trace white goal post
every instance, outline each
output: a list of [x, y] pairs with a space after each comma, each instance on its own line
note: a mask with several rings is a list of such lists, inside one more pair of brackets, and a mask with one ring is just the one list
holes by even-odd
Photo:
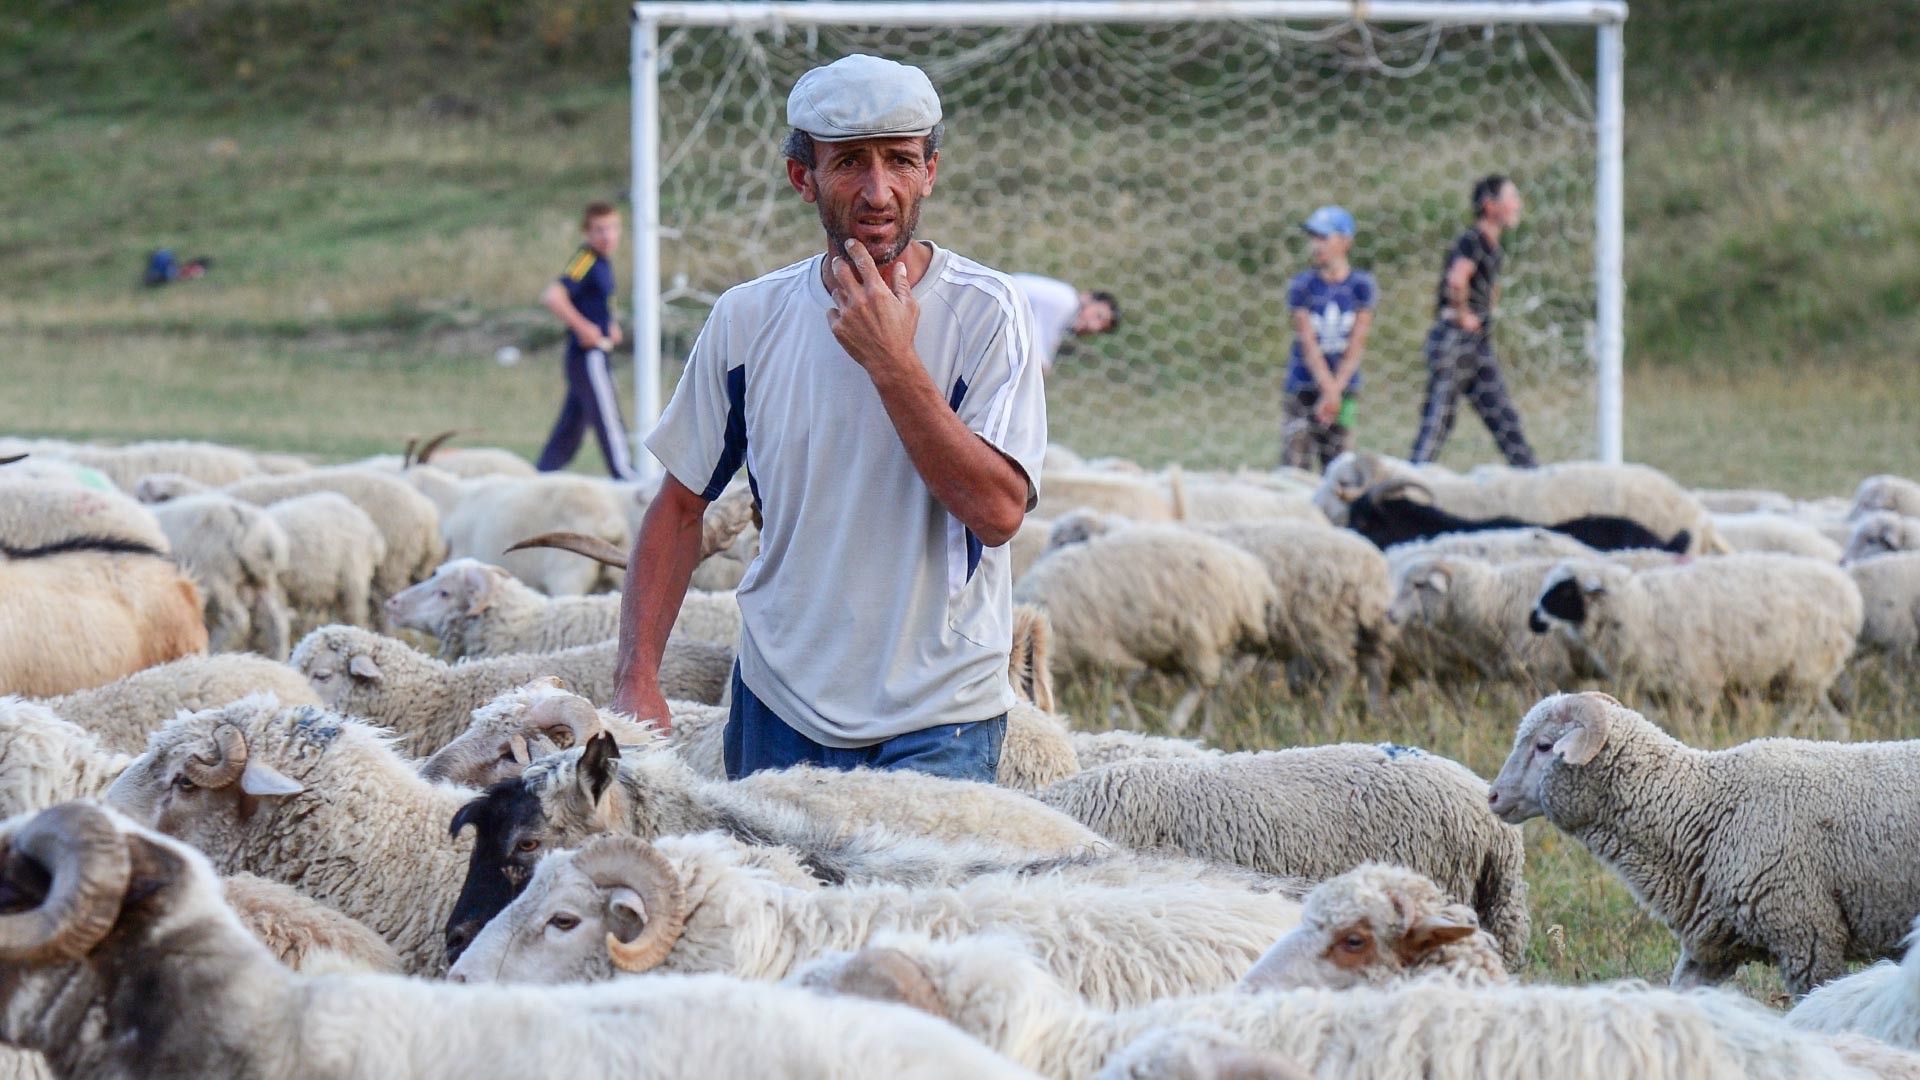
[[[949, 154], [940, 176], [944, 192], [953, 173], [964, 173], [978, 142], [966, 129], [967, 100], [988, 100], [994, 108], [1021, 109], [1025, 99], [1006, 100], [986, 91], [1003, 76], [995, 65], [1023, 62], [1035, 73], [1033, 84], [1070, 79], [1057, 68], [1060, 56], [1080, 55], [1064, 47], [1021, 61], [1012, 60], [1011, 46], [992, 34], [1067, 32], [1082, 26], [1111, 36], [1104, 46], [1119, 58], [1112, 79], [1090, 79], [1074, 87], [1081, 96], [1060, 107], [1077, 119], [1035, 129], [1050, 138], [1064, 161], [1081, 167], [1110, 148], [1099, 96], [1138, 72], [1131, 40], [1177, 24], [1213, 28], [1216, 37], [1180, 41], [1168, 49], [1189, 48], [1182, 72], [1207, 63], [1228, 50], [1220, 42], [1269, 35], [1274, 67], [1289, 63], [1283, 50], [1304, 43], [1329, 51], [1335, 62], [1351, 62], [1354, 40], [1363, 42], [1364, 62], [1392, 77], [1443, 62], [1436, 56], [1480, 49], [1498, 58], [1483, 63], [1509, 63], [1508, 54], [1525, 51], [1525, 40], [1536, 43], [1523, 65], [1550, 58], [1554, 70], [1575, 88], [1573, 109], [1535, 108], [1519, 91], [1481, 89], [1504, 72], [1468, 71], [1455, 82], [1416, 97], [1419, 107], [1439, 109], [1446, 123], [1473, 111], [1472, 93], [1513, 108], [1515, 128], [1529, 125], [1553, 127], [1556, 147], [1578, 146], [1580, 176], [1566, 180], [1567, 166], [1555, 166], [1553, 184], [1539, 183], [1545, 201], [1538, 233], [1516, 259], [1523, 264], [1575, 259], [1587, 269], [1569, 270], [1564, 264], [1553, 286], [1514, 306], [1515, 289], [1525, 287], [1524, 278], [1510, 285], [1501, 321], [1519, 336], [1519, 352], [1555, 358], [1562, 387], [1575, 386], [1561, 396], [1582, 399], [1559, 423], [1571, 433], [1548, 451], [1619, 463], [1623, 454], [1623, 206], [1622, 207], [1623, 23], [1628, 15], [1625, 0], [993, 0], [993, 2], [731, 2], [731, 0], [634, 3], [631, 23], [631, 79], [632, 79], [633, 337], [636, 357], [635, 434], [644, 434], [656, 421], [662, 406], [662, 349], [669, 331], [677, 332], [684, 346], [685, 328], [668, 325], [694, 317], [669, 314], [670, 300], [709, 304], [726, 287], [811, 253], [811, 248], [792, 251], [799, 232], [789, 242], [742, 246], [762, 260], [778, 253], [783, 259], [755, 264], [743, 254], [730, 259], [710, 253], [735, 241], [714, 240], [706, 230], [693, 236], [681, 218], [707, 211], [711, 220], [701, 230], [733, 228], [740, 236], [758, 238], [772, 228], [770, 221], [812, 227], [800, 205], [779, 205], [782, 218], [769, 217], [776, 195], [768, 179], [743, 182], [760, 185], [757, 205], [743, 207], [722, 189], [761, 170], [785, 184], [779, 171], [779, 139], [785, 134], [784, 101], [793, 74], [802, 69], [767, 59], [788, 47], [805, 61], [807, 50], [864, 46], [870, 40], [896, 60], [920, 62], [918, 51], [937, 52], [961, 40], [971, 51], [962, 60], [951, 61], [942, 69], [958, 82], [963, 69], [975, 82], [959, 89], [958, 109], [949, 104]], [[1133, 335], [1148, 335], [1154, 315], [1168, 315], [1169, 333], [1189, 333], [1166, 347], [1167, 353], [1140, 358], [1154, 347], [1145, 336], [1113, 345], [1111, 355], [1086, 356], [1087, 363], [1108, 363], [1098, 377], [1125, 388], [1115, 389], [1116, 401], [1137, 409], [1144, 401], [1179, 407], [1179, 397], [1210, 392], [1217, 397], [1242, 398], [1267, 385], [1270, 372], [1236, 376], [1239, 381], [1209, 384], [1199, 391], [1144, 370], [1165, 367], [1168, 354], [1207, 379], [1214, 359], [1268, 350], [1278, 336], [1264, 323], [1257, 344], [1221, 348], [1219, 324], [1190, 330], [1216, 314], [1210, 310], [1166, 311], [1164, 297], [1181, 293], [1153, 276], [1148, 291], [1162, 309], [1148, 309], [1149, 322], [1143, 329], [1121, 294], [1123, 321]], [[1396, 406], [1418, 392], [1418, 336], [1429, 316], [1443, 242], [1467, 223], [1466, 185], [1472, 181], [1460, 168], [1449, 172], [1444, 202], [1426, 200], [1395, 223], [1416, 220], [1438, 239], [1423, 236], [1420, 260], [1397, 263], [1398, 278], [1413, 279], [1417, 267], [1425, 280], [1391, 287], [1382, 279], [1383, 302], [1394, 299], [1402, 324], [1388, 331], [1379, 348], [1393, 352], [1381, 362], [1403, 365], [1392, 372]], [[1374, 107], [1390, 110], [1403, 127], [1370, 137], [1386, 142], [1382, 163], [1367, 163], [1376, 177], [1416, 163], [1424, 152], [1419, 140], [1436, 122], [1393, 96], [1352, 80], [1327, 84], [1330, 104], [1317, 103], [1318, 87], [1307, 90], [1301, 99], [1332, 112], [1307, 117], [1293, 117], [1294, 100], [1253, 105], [1258, 111], [1246, 115], [1264, 119], [1277, 115], [1299, 127], [1254, 135], [1269, 137], [1279, 154], [1290, 151], [1289, 143], [1326, 137], [1367, 121], [1352, 111]], [[1003, 271], [1055, 269], [1055, 276], [1098, 259], [1059, 258], [1055, 267], [1019, 265], [1017, 258], [1034, 262], [1036, 248], [1013, 240], [977, 239], [964, 227], [992, 214], [990, 208], [972, 219], [963, 207], [943, 211], [960, 217], [934, 237], [960, 232], [972, 247], [956, 244], [963, 251]], [[1590, 88], [1577, 79], [1539, 31], [1543, 27], [1592, 26], [1597, 34], [1595, 76]], [[1217, 105], [1205, 121], [1215, 126], [1195, 135], [1193, 129], [1174, 127], [1174, 140], [1190, 138], [1207, 154], [1205, 137], [1239, 139], [1240, 115], [1224, 116]], [[1139, 212], [1130, 180], [1116, 179], [1114, 193], [1091, 196], [1105, 212]], [[1301, 183], [1310, 190], [1276, 200], [1292, 212], [1311, 193], [1314, 202], [1346, 202], [1337, 185]], [[662, 240], [697, 249], [670, 269], [669, 291], [663, 293]], [[1223, 444], [1251, 422], [1249, 413], [1223, 411], [1217, 419]], [[699, 166], [701, 155], [716, 159], [710, 174], [667, 192], [663, 184]], [[1122, 405], [1097, 400], [1078, 408], [1067, 403], [1068, 424]], [[1189, 295], [1222, 285], [1202, 266], [1184, 286]], [[1066, 124], [1078, 121], [1086, 147], [1060, 146]], [[1298, 217], [1285, 217], [1277, 209], [1264, 229], [1291, 234]], [[1306, 266], [1296, 248], [1275, 259], [1269, 239], [1266, 262], [1288, 262], [1287, 270]], [[1356, 264], [1367, 266], [1368, 222], [1363, 215]], [[704, 71], [685, 76], [694, 89], [670, 81], [686, 65], [705, 63]], [[1213, 249], [1233, 258], [1229, 242], [1247, 245], [1246, 233], [1222, 238]], [[1261, 178], [1272, 187], [1295, 163], [1273, 165]], [[683, 60], [676, 49], [693, 54], [703, 32], [718, 42], [705, 52]], [[1220, 319], [1255, 332], [1246, 313], [1221, 312]], [[1156, 168], [1155, 148], [1123, 143], [1127, 153], [1144, 156]], [[1516, 175], [1529, 201], [1529, 221], [1533, 220], [1534, 180]], [[1531, 39], [1494, 42], [1495, 31], [1535, 34]], [[1019, 123], [1054, 123], [1054, 116], [1017, 113]], [[1090, 231], [1121, 232], [1125, 218], [1104, 221]], [[1444, 237], [1433, 223], [1443, 211], [1456, 219]], [[1270, 301], [1284, 309], [1284, 280], [1262, 277], [1260, 287], [1281, 283], [1281, 296]], [[1003, 164], [993, 183], [1018, 186]], [[1387, 48], [1378, 42], [1396, 42], [1408, 50], [1385, 59]], [[1099, 453], [1125, 452], [1099, 443], [1077, 448]], [[1501, 159], [1491, 153], [1482, 172], [1500, 172]], [[950, 88], [940, 71], [929, 70], [945, 98]], [[635, 458], [657, 471], [659, 465], [637, 446]], [[1370, 347], [1364, 367], [1372, 381], [1376, 350]], [[1512, 379], [1515, 361], [1504, 343], [1502, 357]], [[1591, 203], [1591, 234], [1578, 224]], [[1222, 213], [1244, 219], [1249, 211], [1235, 206]], [[868, 34], [824, 41], [815, 35]], [[1521, 310], [1516, 321], [1503, 314], [1509, 305]], [[1394, 68], [1394, 58], [1412, 57], [1403, 70]], [[1529, 410], [1522, 372], [1521, 409]], [[699, 200], [712, 199], [725, 205], [716, 211]], [[1483, 47], [1476, 34], [1507, 50]], [[724, 134], [727, 124], [742, 129], [737, 137]], [[1278, 415], [1278, 381], [1270, 398]], [[676, 99], [706, 92], [706, 101]], [[663, 115], [669, 125], [663, 159]], [[1404, 447], [1374, 446], [1404, 455]], [[1424, 317], [1408, 310], [1426, 304]], [[1045, 179], [1030, 180], [1034, 188], [1044, 188]], [[930, 215], [941, 194], [928, 201]], [[1244, 58], [1221, 61], [1245, 66]], [[797, 35], [806, 43], [796, 47], [791, 40]], [[983, 194], [978, 205], [994, 206]], [[1071, 211], [1055, 210], [1055, 216], [1071, 216]]]

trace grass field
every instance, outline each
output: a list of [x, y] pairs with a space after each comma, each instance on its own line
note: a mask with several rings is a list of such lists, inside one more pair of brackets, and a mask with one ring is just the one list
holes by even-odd
[[[618, 6], [561, 0], [521, 5], [469, 0], [403, 5], [104, 0], [93, 4], [36, 4], [0, 20], [0, 86], [37, 89], [0, 95], [0, 433], [96, 438], [195, 437], [337, 459], [397, 449], [405, 435], [450, 427], [530, 455], [539, 446], [558, 400], [557, 332], [532, 301], [574, 243], [573, 207], [624, 188], [627, 126], [623, 17]], [[1861, 0], [1821, 20], [1811, 4], [1643, 0], [1629, 25], [1627, 451], [1693, 485], [1775, 487], [1798, 495], [1845, 494], [1868, 472], [1920, 473], [1920, 91], [1910, 60], [1914, 25], [1902, 0]], [[1234, 748], [1354, 740], [1417, 744], [1493, 775], [1530, 700], [1513, 690], [1397, 692], [1382, 717], [1296, 698], [1255, 678], [1220, 700], [1218, 738]], [[1668, 934], [1635, 909], [1621, 884], [1575, 844], [1536, 821], [1527, 830], [1536, 933], [1530, 977], [1572, 981], [1631, 976], [1663, 981], [1676, 953]], [[1269, 394], [1203, 402], [1210, 424], [1173, 455], [1270, 465], [1277, 404]], [[1920, 684], [1863, 672], [1854, 737], [1920, 737]], [[1065, 423], [1097, 427], [1106, 413], [1170, 409], [1165, 387], [1080, 385], [1063, 376], [1052, 405]], [[218, 259], [208, 280], [153, 292], [135, 284], [145, 252], [161, 245]], [[1685, 723], [1705, 746], [1774, 733], [1778, 719], [1763, 707]], [[1412, 416], [1383, 409], [1363, 416], [1363, 443], [1402, 451]], [[1490, 459], [1490, 440], [1465, 417], [1448, 451], [1453, 465]], [[1105, 716], [1096, 690], [1068, 688], [1068, 705], [1089, 720]], [[1740, 985], [1764, 999], [1778, 990], [1772, 974], [1747, 970]], [[493, 355], [508, 344], [526, 351], [517, 367], [499, 367]], [[1545, 933], [1564, 927], [1564, 953]]]
[[[1487, 779], [1496, 775], [1510, 750], [1517, 723], [1537, 697], [1509, 686], [1438, 688], [1425, 684], [1395, 689], [1382, 714], [1368, 715], [1351, 703], [1335, 703], [1291, 693], [1276, 672], [1256, 670], [1250, 677], [1219, 689], [1209, 741], [1229, 749], [1257, 749], [1342, 742], [1388, 742], [1419, 747], [1459, 760]], [[1663, 985], [1679, 954], [1670, 932], [1636, 906], [1622, 882], [1596, 862], [1578, 843], [1540, 819], [1524, 825], [1533, 935], [1525, 977], [1539, 981], [1576, 982], [1632, 977]], [[1920, 681], [1911, 673], [1893, 677], [1871, 660], [1855, 669], [1858, 701], [1851, 720], [1852, 739], [1920, 739]], [[1608, 689], [1692, 746], [1719, 747], [1781, 733], [1780, 710], [1764, 703], [1730, 702], [1703, 714], [1674, 714], [1639, 706], [1631, 692], [1596, 683], [1563, 689]], [[1060, 687], [1064, 708], [1080, 718], [1105, 718], [1114, 690], [1109, 684], [1082, 682]], [[1771, 966], [1746, 965], [1735, 984], [1761, 1001], [1782, 1004], [1783, 988]], [[1136, 700], [1153, 731], [1178, 693], [1150, 688]]]

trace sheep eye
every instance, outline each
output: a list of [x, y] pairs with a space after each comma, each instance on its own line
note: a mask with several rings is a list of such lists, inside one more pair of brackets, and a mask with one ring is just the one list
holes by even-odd
[[540, 841], [536, 838], [522, 838], [516, 842], [515, 847], [517, 851], [524, 853], [529, 853], [537, 850], [540, 846]]
[[183, 773], [174, 777], [171, 783], [173, 787], [182, 791], [192, 790], [197, 786], [192, 780]]
[[580, 922], [580, 918], [564, 912], [555, 914], [549, 921], [548, 925], [562, 932], [568, 932], [576, 928]]
[[450, 594], [448, 590], [442, 589], [437, 591], [438, 597], [444, 599], [449, 598]]
[[323, 682], [331, 678], [334, 673], [327, 671], [316, 671], [309, 675], [310, 681], [317, 682]]
[[1366, 946], [1367, 942], [1363, 937], [1357, 934], [1349, 934], [1341, 943], [1341, 947], [1350, 952], [1359, 952]]
[[1553, 745], [1551, 741], [1541, 741], [1536, 744], [1536, 752], [1544, 754], [1551, 752]]

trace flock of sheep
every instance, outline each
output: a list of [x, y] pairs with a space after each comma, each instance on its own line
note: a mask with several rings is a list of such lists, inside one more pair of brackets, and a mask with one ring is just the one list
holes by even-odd
[[[1017, 1076], [1137, 1078], [1920, 1077], [1920, 956], [1847, 975], [1849, 962], [1897, 957], [1920, 913], [1920, 744], [1765, 739], [1717, 752], [1693, 749], [1608, 693], [1678, 712], [1739, 695], [1770, 696], [1844, 737], [1854, 658], [1878, 652], [1897, 670], [1920, 660], [1920, 483], [1874, 476], [1851, 499], [1800, 502], [1767, 492], [1688, 491], [1652, 468], [1578, 463], [1457, 473], [1366, 454], [1343, 456], [1323, 478], [1295, 472], [1157, 472], [1050, 451], [1039, 506], [1015, 540], [1014, 709], [994, 786], [907, 773], [794, 769], [725, 781], [719, 748], [740, 614], [731, 594], [758, 546], [750, 493], [738, 485], [709, 508], [701, 562], [661, 670], [672, 733], [610, 712], [623, 551], [649, 501], [645, 487], [534, 471], [510, 452], [427, 445], [339, 466], [200, 443], [91, 445], [0, 438], [0, 929], [0, 1077]], [[1301, 688], [1378, 705], [1402, 682], [1505, 681], [1540, 693], [1494, 780], [1412, 746], [1336, 744], [1237, 754], [1143, 732], [1133, 692], [1151, 675], [1181, 691], [1168, 724], [1208, 735], [1215, 687], [1270, 665]], [[1542, 816], [1613, 870], [1681, 945], [1673, 987], [1518, 983], [1531, 933], [1521, 822]], [[1799, 1002], [1784, 1016], [1715, 986], [1748, 960], [1774, 964]], [[1061, 715], [1055, 677], [1118, 677], [1109, 718]]]

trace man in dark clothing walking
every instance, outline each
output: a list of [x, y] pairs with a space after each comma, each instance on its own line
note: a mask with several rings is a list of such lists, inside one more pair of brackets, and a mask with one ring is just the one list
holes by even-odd
[[611, 474], [617, 479], [634, 479], [624, 421], [620, 412], [608, 361], [608, 352], [620, 343], [621, 335], [613, 316], [612, 299], [615, 286], [611, 260], [621, 238], [621, 215], [612, 205], [599, 201], [586, 207], [581, 224], [585, 239], [559, 278], [543, 291], [541, 300], [568, 328], [565, 358], [566, 399], [536, 466], [541, 472], [563, 469], [577, 453], [586, 427], [591, 424]]
[[1509, 465], [1531, 467], [1537, 464], [1493, 354], [1490, 336], [1493, 312], [1499, 297], [1498, 277], [1502, 264], [1501, 235], [1519, 223], [1522, 207], [1519, 191], [1508, 178], [1495, 174], [1477, 181], [1472, 194], [1477, 220], [1449, 249], [1438, 290], [1435, 323], [1425, 342], [1425, 356], [1430, 375], [1418, 433], [1409, 457], [1416, 464], [1435, 459], [1452, 428], [1458, 397], [1464, 393], [1489, 430]]

